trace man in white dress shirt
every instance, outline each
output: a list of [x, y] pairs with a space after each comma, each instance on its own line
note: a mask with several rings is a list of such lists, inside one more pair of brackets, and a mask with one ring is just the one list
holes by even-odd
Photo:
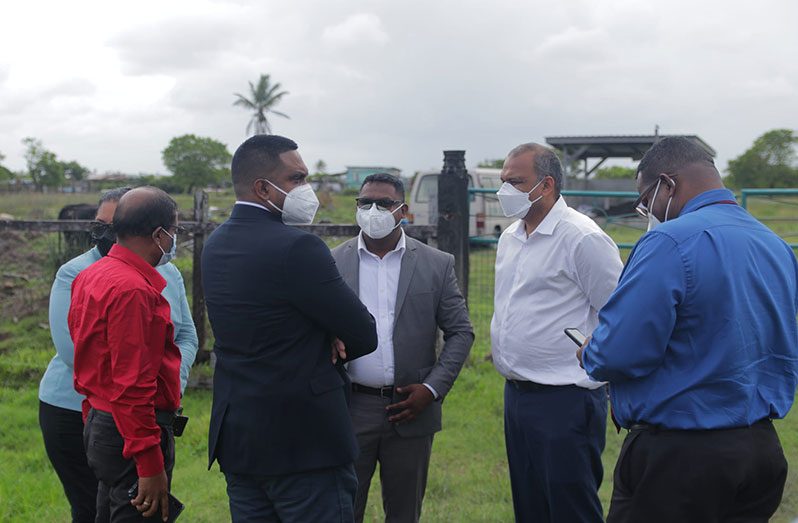
[[[379, 461], [386, 521], [399, 523], [419, 521], [434, 433], [441, 430], [441, 402], [449, 391], [469, 353], [474, 337], [466, 306], [456, 281], [453, 257], [406, 236], [400, 225], [407, 211], [401, 179], [380, 172], [365, 178], [357, 202], [357, 221], [362, 233], [333, 250], [333, 256], [343, 278], [359, 296], [377, 322], [378, 351], [347, 364], [353, 387], [350, 413], [360, 449], [355, 465], [359, 485], [355, 503], [355, 521], [362, 522], [372, 476]], [[435, 352], [438, 328], [443, 331], [445, 341], [439, 357]]]
[[603, 511], [597, 494], [603, 475], [601, 456], [605, 441], [607, 409], [606, 385], [590, 380], [574, 356], [575, 345], [563, 332], [563, 328], [577, 328], [588, 336], [597, 324], [599, 311], [616, 286], [622, 267], [618, 249], [610, 237], [591, 219], [568, 207], [560, 193], [563, 177], [561, 164], [552, 150], [530, 142], [514, 148], [506, 157], [501, 176], [503, 184], [497, 194], [505, 216], [519, 218], [501, 235], [496, 256], [494, 314], [491, 325], [492, 356], [495, 367], [505, 379], [505, 435], [516, 522], [584, 522], [603, 521]]

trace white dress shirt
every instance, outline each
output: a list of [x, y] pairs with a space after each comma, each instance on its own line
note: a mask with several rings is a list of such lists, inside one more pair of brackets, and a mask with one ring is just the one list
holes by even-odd
[[348, 363], [348, 371], [352, 382], [365, 386], [377, 388], [394, 385], [394, 372], [393, 333], [397, 292], [402, 258], [406, 248], [406, 239], [403, 231], [395, 249], [380, 258], [367, 249], [361, 232], [358, 238], [359, 270], [359, 298], [375, 318], [378, 338], [378, 347], [375, 351]]
[[495, 277], [494, 314], [491, 324], [492, 356], [495, 367], [505, 378], [551, 385], [577, 385], [591, 390], [603, 384], [591, 380], [579, 366], [575, 353], [578, 347], [562, 332], [566, 328], [577, 328], [588, 336], [598, 324], [598, 311], [607, 301], [616, 286], [623, 267], [618, 250], [612, 239], [590, 218], [568, 207], [561, 196], [548, 214], [533, 232], [527, 237], [523, 221], [519, 220], [507, 228], [500, 237], [496, 256]]

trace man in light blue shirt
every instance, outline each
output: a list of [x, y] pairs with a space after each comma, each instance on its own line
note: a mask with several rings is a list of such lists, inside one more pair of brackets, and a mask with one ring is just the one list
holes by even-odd
[[588, 344], [579, 352], [585, 369], [593, 379], [610, 382], [612, 404], [617, 422], [629, 429], [615, 469], [613, 497], [607, 521], [766, 521], [778, 508], [786, 477], [787, 465], [771, 419], [784, 417], [792, 406], [798, 381], [798, 263], [789, 245], [736, 204], [733, 193], [725, 189], [709, 153], [685, 137], [663, 138], [646, 153], [638, 169], [639, 210], [649, 218], [649, 230], [634, 247], [615, 292], [599, 313], [599, 324]]
[[[51, 335], [56, 351], [41, 381], [39, 391], [40, 407], [39, 418], [47, 454], [61, 481], [72, 511], [73, 522], [94, 522], [96, 513], [97, 481], [87, 464], [83, 441], [83, 424], [81, 407], [84, 397], [75, 391], [73, 385], [73, 367], [74, 349], [67, 323], [72, 283], [78, 274], [106, 254], [115, 241], [110, 226], [118, 201], [131, 188], [120, 188], [106, 192], [101, 198], [92, 235], [97, 245], [85, 253], [67, 262], [59, 268], [51, 290], [49, 308], [49, 320]], [[176, 344], [181, 351], [181, 392], [185, 390], [190, 370], [196, 356], [198, 341], [181, 274], [175, 266], [169, 263], [156, 268], [168, 283], [162, 294], [170, 304]]]

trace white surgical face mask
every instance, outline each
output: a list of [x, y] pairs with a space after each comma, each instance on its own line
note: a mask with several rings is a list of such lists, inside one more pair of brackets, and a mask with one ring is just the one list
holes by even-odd
[[177, 233], [173, 236], [169, 235], [169, 234], [164, 228], [164, 233], [172, 239], [172, 246], [168, 252], [163, 249], [160, 244], [156, 243], [162, 252], [162, 256], [156, 265], [156, 266], [160, 266], [164, 265], [168, 263], [174, 259], [176, 255], [177, 239]]
[[402, 206], [397, 207], [394, 211], [384, 210], [379, 210], [375, 202], [368, 209], [358, 208], [356, 214], [356, 220], [364, 234], [373, 239], [381, 239], [387, 236], [401, 224], [395, 222], [394, 215]]
[[310, 184], [304, 184], [296, 187], [289, 192], [286, 192], [270, 181], [265, 180], [271, 185], [286, 196], [282, 210], [270, 201], [267, 202], [274, 208], [282, 213], [282, 221], [288, 225], [308, 225], [312, 223], [319, 206], [319, 202]]
[[531, 201], [529, 199], [529, 194], [543, 182], [542, 178], [530, 191], [524, 192], [517, 189], [511, 184], [504, 182], [501, 187], [496, 193], [505, 216], [511, 218], [523, 218], [534, 203], [541, 199], [543, 195]]
[[[655, 201], [661, 183], [661, 179], [657, 184], [653, 195], [649, 203], [652, 207], [652, 209], [648, 209], [648, 224], [647, 231], [651, 231], [662, 223], [653, 213], [653, 204]], [[669, 208], [671, 204], [673, 196], [671, 195], [669, 198], [666, 208], [664, 219], [664, 221], [668, 221]]]

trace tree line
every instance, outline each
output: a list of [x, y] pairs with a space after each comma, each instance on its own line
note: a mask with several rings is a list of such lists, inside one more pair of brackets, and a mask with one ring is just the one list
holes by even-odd
[[[226, 145], [212, 138], [187, 134], [173, 138], [161, 153], [162, 161], [172, 176], [145, 175], [139, 179], [144, 183], [158, 186], [169, 192], [192, 191], [196, 188], [223, 184], [229, 181], [229, 166], [231, 155]], [[798, 133], [789, 129], [774, 129], [757, 138], [748, 150], [728, 162], [725, 184], [731, 188], [753, 187], [771, 188], [786, 187], [798, 187]], [[26, 171], [14, 172], [2, 165], [5, 156], [0, 152], [0, 182], [29, 181], [40, 191], [45, 187], [56, 188], [85, 179], [91, 171], [77, 161], [63, 161], [53, 152], [45, 148], [39, 139], [28, 137], [22, 140], [25, 149]], [[249, 82], [248, 94], [234, 93], [233, 105], [248, 110], [250, 117], [246, 129], [247, 135], [271, 133], [270, 115], [289, 116], [274, 109], [288, 92], [281, 89], [281, 83], [273, 82], [269, 74], [261, 74], [257, 82]], [[599, 168], [594, 177], [598, 179], [619, 178], [635, 178], [636, 169], [620, 166]], [[502, 158], [480, 161], [479, 167], [502, 168]], [[322, 166], [317, 169], [319, 177], [324, 175], [326, 169]]]

